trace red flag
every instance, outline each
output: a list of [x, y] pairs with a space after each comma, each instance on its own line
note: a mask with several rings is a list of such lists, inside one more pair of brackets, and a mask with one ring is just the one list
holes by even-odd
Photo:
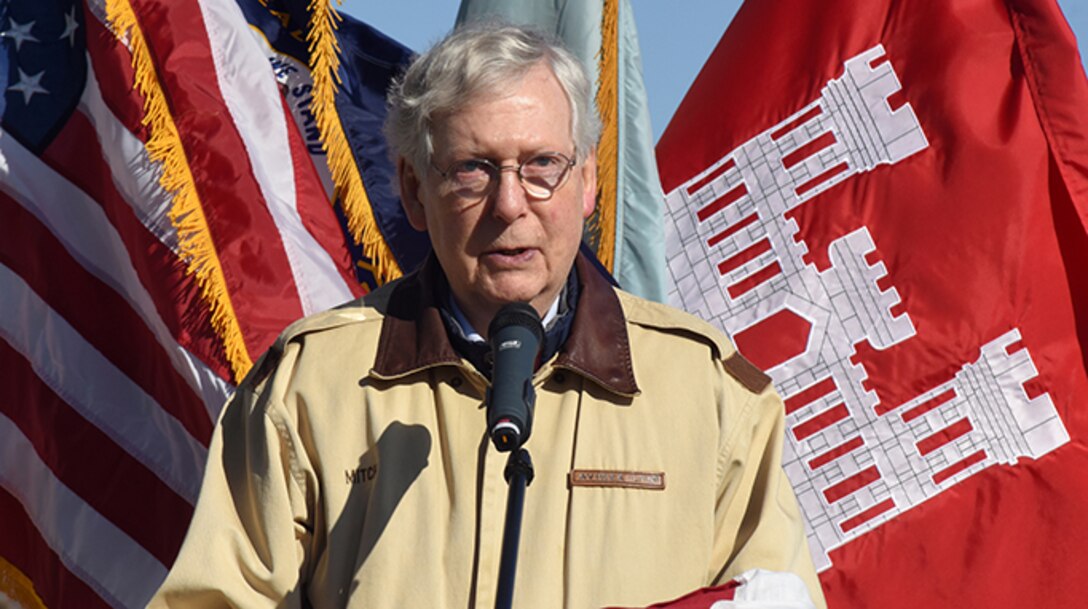
[[5, 0], [0, 5], [5, 97], [0, 105], [0, 434], [0, 594], [28, 607], [143, 607], [172, 562], [189, 523], [216, 414], [232, 385], [287, 324], [304, 314], [337, 304], [357, 293], [341, 231], [269, 65], [233, 0], [183, 0], [167, 3], [138, 0], [57, 1]]
[[745, 572], [722, 585], [693, 591], [679, 598], [650, 605], [645, 609], [814, 609], [810, 594], [803, 581], [795, 574], [754, 569]]
[[657, 154], [667, 197], [668, 257], [675, 303], [722, 325], [748, 357], [769, 371], [787, 402], [786, 464], [809, 525], [809, 542], [831, 607], [957, 607], [1081, 606], [1088, 596], [1082, 565], [1088, 557], [1088, 454], [1084, 443], [1088, 433], [1088, 235], [1088, 88], [1071, 33], [1053, 0], [779, 1], [745, 2], [659, 142]]

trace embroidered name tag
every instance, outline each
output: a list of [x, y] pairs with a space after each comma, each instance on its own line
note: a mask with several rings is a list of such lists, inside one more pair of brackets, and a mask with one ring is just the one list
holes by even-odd
[[663, 490], [665, 487], [664, 472], [647, 472], [608, 470], [572, 470], [569, 475], [569, 482], [572, 487], [608, 487], [635, 488], [653, 490]]

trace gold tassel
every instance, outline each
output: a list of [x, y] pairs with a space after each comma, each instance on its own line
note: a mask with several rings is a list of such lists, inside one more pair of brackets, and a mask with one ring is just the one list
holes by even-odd
[[32, 581], [16, 567], [0, 556], [0, 594], [15, 602], [15, 606], [24, 609], [46, 609], [44, 602], [37, 594]]
[[599, 74], [596, 101], [602, 124], [602, 132], [597, 151], [598, 174], [597, 227], [599, 234], [597, 254], [600, 261], [609, 271], [613, 271], [616, 233], [617, 182], [618, 170], [618, 68], [619, 64], [618, 31], [618, 0], [604, 0], [602, 9], [601, 42], [599, 57]]
[[238, 383], [253, 366], [230, 297], [223, 272], [182, 144], [154, 66], [147, 44], [129, 0], [106, 0], [107, 20], [115, 36], [130, 48], [135, 76], [135, 87], [144, 97], [144, 114], [141, 120], [149, 133], [146, 149], [151, 160], [162, 166], [159, 184], [167, 192], [173, 194], [169, 217], [177, 233], [181, 258], [186, 262], [188, 275], [195, 275], [202, 297], [209, 307], [212, 327], [222, 341], [227, 359]]
[[311, 12], [310, 25], [307, 37], [310, 55], [310, 69], [314, 84], [313, 95], [313, 108], [334, 185], [334, 197], [339, 197], [342, 202], [349, 229], [355, 241], [361, 245], [365, 255], [372, 260], [375, 278], [379, 285], [400, 276], [402, 272], [379, 231], [363, 181], [343, 129], [335, 104], [336, 89], [341, 82], [338, 72], [340, 48], [335, 32], [342, 18], [332, 6], [330, 0], [311, 0], [308, 8]]

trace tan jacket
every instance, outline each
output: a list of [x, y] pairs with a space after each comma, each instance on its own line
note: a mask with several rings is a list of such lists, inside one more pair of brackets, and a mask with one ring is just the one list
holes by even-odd
[[[507, 458], [485, 440], [484, 398], [487, 381], [451, 349], [424, 270], [357, 303], [294, 323], [255, 368], [224, 412], [211, 444], [205, 479], [191, 527], [177, 561], [151, 607], [493, 608], [508, 488], [502, 473]], [[517, 608], [644, 606], [719, 582], [754, 567], [798, 573], [823, 606], [796, 501], [780, 465], [784, 407], [763, 375], [739, 356], [719, 331], [687, 314], [613, 290], [593, 269], [578, 260], [582, 290], [566, 347], [534, 375], [537, 400], [529, 449], [536, 474], [526, 493], [514, 603]]]

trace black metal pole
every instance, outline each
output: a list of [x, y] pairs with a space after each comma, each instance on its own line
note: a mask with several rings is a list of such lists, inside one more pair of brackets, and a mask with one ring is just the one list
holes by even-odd
[[522, 447], [511, 452], [503, 474], [509, 485], [509, 490], [501, 553], [499, 574], [495, 605], [496, 609], [512, 609], [512, 601], [514, 589], [525, 489], [532, 480], [534, 474], [529, 452]]

